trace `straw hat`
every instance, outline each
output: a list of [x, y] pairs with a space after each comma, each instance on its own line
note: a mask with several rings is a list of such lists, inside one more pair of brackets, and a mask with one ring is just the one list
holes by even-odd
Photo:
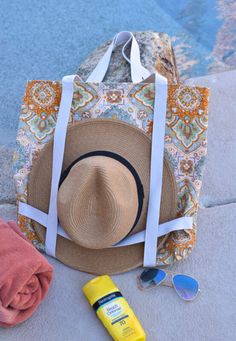
[[[58, 216], [60, 224], [72, 240], [57, 236], [57, 242], [56, 255], [59, 260], [72, 267], [80, 270], [96, 274], [113, 274], [123, 272], [141, 265], [143, 258], [143, 244], [115, 248], [111, 247], [127, 236], [145, 229], [149, 189], [149, 181], [151, 142], [151, 138], [141, 130], [129, 124], [114, 119], [90, 119], [79, 123], [68, 129], [66, 141], [63, 165], [58, 194]], [[30, 176], [28, 190], [28, 203], [33, 206], [47, 213], [49, 206], [52, 163], [52, 152], [53, 140], [47, 143], [34, 163]], [[165, 157], [164, 166], [160, 219], [161, 223], [176, 218], [177, 194], [174, 174], [169, 162]], [[41, 240], [45, 242], [45, 228], [37, 222], [33, 222], [35, 230]], [[160, 237], [158, 243], [163, 241]]]

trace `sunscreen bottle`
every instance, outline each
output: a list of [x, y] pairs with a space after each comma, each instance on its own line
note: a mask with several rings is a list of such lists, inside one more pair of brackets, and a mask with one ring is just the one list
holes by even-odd
[[90, 304], [94, 309], [97, 315], [114, 340], [119, 341], [125, 340], [126, 341], [145, 341], [146, 337], [145, 333], [134, 313], [121, 293], [109, 276], [105, 275], [94, 278], [83, 287], [83, 291]]

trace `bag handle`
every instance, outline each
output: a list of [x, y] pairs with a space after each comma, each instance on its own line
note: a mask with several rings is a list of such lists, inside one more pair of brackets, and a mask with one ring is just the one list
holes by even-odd
[[[123, 31], [114, 36], [112, 42], [103, 56], [100, 60], [95, 68], [85, 82], [93, 82], [98, 83], [102, 82], [107, 72], [111, 59], [112, 53], [116, 48], [118, 46], [123, 45], [122, 50], [122, 54], [125, 60], [130, 63], [131, 69], [131, 76], [132, 82], [137, 83], [141, 82], [150, 76], [151, 74], [147, 69], [142, 66], [140, 58], [140, 49], [138, 44], [132, 32]], [[128, 58], [125, 52], [126, 48], [131, 42], [130, 58]]]

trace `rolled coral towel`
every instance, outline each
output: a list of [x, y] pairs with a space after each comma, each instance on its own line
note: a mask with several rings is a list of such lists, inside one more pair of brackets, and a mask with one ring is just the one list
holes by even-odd
[[14, 326], [24, 321], [30, 317], [44, 298], [49, 288], [53, 274], [53, 269], [42, 254], [36, 250], [33, 246], [20, 231], [14, 220], [7, 223], [0, 219], [0, 326], [9, 327]]

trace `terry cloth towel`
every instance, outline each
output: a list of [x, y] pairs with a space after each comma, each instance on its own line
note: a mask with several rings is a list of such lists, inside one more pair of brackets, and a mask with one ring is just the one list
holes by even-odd
[[49, 288], [53, 275], [53, 269], [41, 253], [36, 250], [33, 246], [20, 231], [14, 220], [7, 223], [0, 219], [0, 326], [9, 327], [14, 326], [24, 321], [30, 317], [44, 298]]

